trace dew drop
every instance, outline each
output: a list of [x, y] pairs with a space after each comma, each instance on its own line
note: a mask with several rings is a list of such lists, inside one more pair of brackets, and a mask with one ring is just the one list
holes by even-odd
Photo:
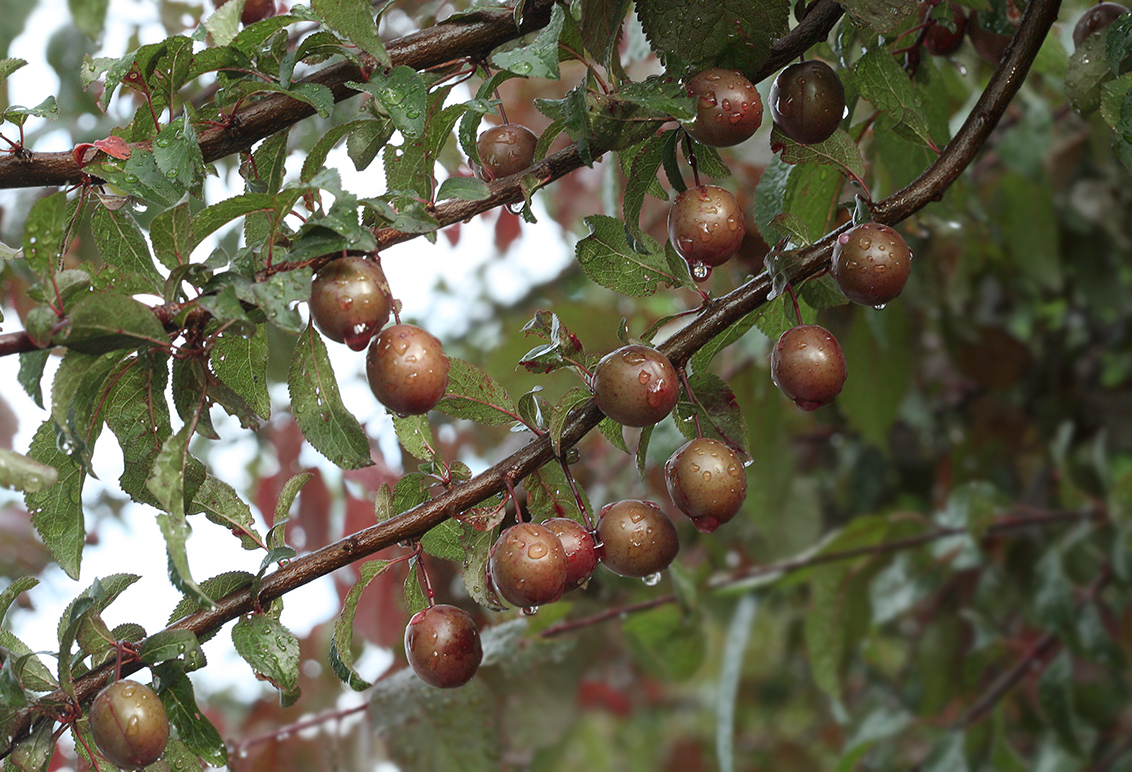
[[549, 550], [546, 544], [541, 542], [537, 542], [530, 545], [527, 550], [527, 554], [529, 558], [537, 560], [546, 556]]
[[528, 607], [524, 607], [521, 612], [526, 616], [533, 616], [537, 614], [539, 607], [537, 606], [532, 606]]
[[659, 583], [661, 579], [661, 575], [658, 571], [647, 576], [643, 577], [642, 581], [648, 586], [655, 586]]
[[873, 306], [875, 310], [876, 310], [880, 311], [885, 309], [887, 304], [883, 303], [879, 304], [877, 304]]

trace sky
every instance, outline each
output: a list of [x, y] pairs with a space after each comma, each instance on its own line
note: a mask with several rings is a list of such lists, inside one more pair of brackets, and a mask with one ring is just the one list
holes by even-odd
[[[396, 296], [403, 302], [402, 320], [420, 323], [442, 339], [463, 334], [474, 324], [490, 318], [492, 305], [514, 303], [536, 285], [553, 280], [572, 259], [572, 243], [547, 216], [536, 198], [537, 227], [527, 226], [505, 256], [495, 253], [492, 221], [479, 218], [463, 225], [457, 249], [442, 237], [433, 246], [421, 239], [393, 247], [382, 255], [384, 271]], [[103, 614], [110, 627], [125, 621], [139, 622], [151, 633], [164, 627], [169, 612], [181, 596], [167, 581], [164, 545], [151, 508], [128, 503], [120, 519], [104, 518], [98, 543], [84, 550], [81, 578], [76, 583], [56, 568], [50, 568], [30, 595], [35, 611], [13, 609], [6, 624], [34, 650], [56, 650], [56, 623], [66, 605], [95, 578], [126, 569], [143, 577]], [[15, 41], [9, 54], [30, 62], [8, 81], [13, 104], [36, 104], [59, 87], [57, 78], [44, 59], [46, 40], [69, 16], [65, 0], [41, 0], [23, 35]], [[364, 355], [328, 341], [328, 348], [344, 401], [378, 441], [389, 462], [395, 466], [400, 458], [392, 422], [370, 392], [364, 376]], [[227, 632], [204, 644], [209, 666], [193, 675], [201, 699], [222, 688], [238, 700], [275, 699], [274, 691], [255, 679], [249, 667], [234, 652]], [[199, 580], [231, 569], [257, 571], [261, 553], [243, 551], [226, 530], [195, 516], [189, 553], [193, 576]], [[221, 410], [212, 414], [222, 440], [212, 471], [240, 491], [246, 490], [249, 469], [258, 464], [261, 474], [271, 474], [273, 461], [259, 458], [260, 445]], [[143, 45], [164, 38], [154, 3], [112, 0], [100, 56], [123, 55], [135, 22]], [[282, 622], [301, 636], [338, 613], [338, 597], [331, 580], [326, 577], [287, 595]], [[0, 357], [0, 394], [21, 420], [13, 448], [24, 453], [37, 427], [47, 415], [17, 385], [18, 357]], [[99, 479], [87, 481], [83, 502], [92, 505], [101, 497], [103, 480], [115, 489], [122, 465], [120, 450], [110, 432], [104, 432], [94, 452], [94, 469]], [[326, 164], [340, 169], [344, 187], [362, 198], [385, 191], [379, 162], [359, 174], [341, 149], [332, 152]], [[234, 170], [225, 178], [208, 178], [206, 195], [211, 203], [242, 191], [242, 180]], [[374, 679], [393, 660], [390, 652], [370, 649], [358, 663], [360, 673]], [[67, 151], [74, 145], [64, 126], [43, 135], [32, 150]], [[340, 472], [307, 446], [299, 463], [320, 467], [332, 489]], [[288, 400], [285, 383], [271, 387], [273, 413], [285, 407]], [[0, 507], [9, 502], [23, 508], [21, 495], [0, 489]], [[20, 329], [16, 314], [6, 308], [2, 332]], [[303, 159], [293, 156], [288, 163], [289, 174], [296, 176]], [[43, 382], [46, 397], [56, 360], [51, 361]], [[202, 260], [213, 248], [207, 241], [193, 257]], [[12, 200], [13, 191], [0, 191], [0, 207]], [[428, 261], [419, 258], [421, 248], [430, 251]]]

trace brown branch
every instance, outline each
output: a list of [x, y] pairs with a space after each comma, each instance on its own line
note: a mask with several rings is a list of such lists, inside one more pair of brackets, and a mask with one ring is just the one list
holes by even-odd
[[[481, 59], [501, 44], [543, 27], [548, 23], [554, 0], [530, 0], [524, 13], [522, 29], [516, 29], [512, 11], [484, 11], [426, 29], [391, 42], [386, 46], [393, 64], [423, 69], [459, 59]], [[248, 150], [258, 141], [279, 132], [316, 113], [312, 106], [283, 94], [275, 94], [243, 107], [234, 114], [230, 125], [207, 128], [200, 133], [199, 142], [205, 163]], [[82, 182], [82, 173], [71, 152], [43, 153], [30, 152], [18, 158], [14, 153], [0, 159], [0, 188], [68, 186]], [[331, 65], [298, 82], [322, 85], [331, 89], [336, 103], [359, 93], [344, 85], [350, 81], [365, 81], [378, 64], [371, 56], [361, 54], [362, 69], [347, 61]], [[136, 143], [135, 147], [148, 148], [151, 142]]]
[[[506, 482], [521, 479], [555, 457], [549, 437], [545, 435], [463, 484], [400, 515], [305, 556], [293, 560], [262, 580], [258, 599], [238, 592], [221, 599], [214, 608], [199, 611], [176, 622], [170, 629], [186, 629], [199, 635], [212, 631], [254, 608], [255, 604], [273, 600], [317, 578], [406, 539], [418, 538], [449, 518], [503, 491]], [[1060, 0], [1034, 0], [1028, 6], [1015, 41], [965, 125], [931, 168], [892, 198], [878, 203], [877, 211], [885, 212], [885, 222], [891, 223], [906, 218], [944, 191], [937, 172], [941, 168], [953, 170], [952, 181], [973, 158], [979, 147], [970, 145], [970, 136], [987, 136], [1024, 80], [1041, 43], [1056, 17]], [[694, 352], [769, 299], [771, 280], [765, 272], [725, 296], [707, 305], [701, 315], [659, 347], [677, 367], [683, 366]], [[562, 447], [574, 447], [604, 417], [592, 399], [574, 411], [561, 436]], [[835, 234], [831, 234], [813, 246], [799, 252], [801, 270], [795, 278], [812, 276], [827, 266]], [[80, 704], [89, 701], [110, 676], [114, 668], [104, 665], [74, 681], [75, 692]], [[31, 726], [33, 711], [27, 710], [13, 726], [13, 741], [0, 751], [2, 759]], [[790, 40], [799, 47], [794, 56], [810, 45], [801, 32]], [[65, 700], [63, 693], [53, 693], [43, 699]], [[986, 132], [971, 134], [984, 124]]]

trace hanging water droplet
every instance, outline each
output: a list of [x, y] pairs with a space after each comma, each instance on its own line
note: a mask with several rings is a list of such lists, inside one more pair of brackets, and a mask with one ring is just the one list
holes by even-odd
[[644, 577], [643, 577], [642, 581], [648, 586], [656, 586], [661, 580], [661, 574], [657, 572]]
[[532, 606], [530, 607], [526, 607], [522, 609], [522, 613], [526, 616], [533, 616], [537, 614], [539, 607], [537, 606]]

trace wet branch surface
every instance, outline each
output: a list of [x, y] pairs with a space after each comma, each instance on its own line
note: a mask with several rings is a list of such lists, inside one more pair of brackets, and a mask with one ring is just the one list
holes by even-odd
[[[265, 578], [260, 586], [258, 603], [265, 603], [348, 564], [406, 540], [418, 538], [437, 525], [496, 494], [555, 458], [549, 436], [542, 436], [470, 480], [417, 507], [310, 554], [298, 557]], [[873, 206], [876, 219], [889, 225], [901, 221], [939, 197], [975, 157], [1025, 79], [1040, 46], [1056, 18], [1060, 0], [1034, 0], [1027, 7], [1015, 39], [963, 127], [930, 168], [908, 186]], [[731, 325], [769, 301], [772, 290], [771, 279], [765, 272], [721, 298], [707, 302], [698, 317], [658, 347], [679, 368], [696, 352]], [[196, 612], [174, 623], [169, 629], [189, 630], [199, 635], [217, 630], [224, 624], [252, 611], [258, 604], [245, 590], [223, 597], [213, 608]], [[800, 26], [776, 44], [775, 55], [791, 59], [826, 35], [840, 12], [817, 13], [835, 4], [823, 0]], [[489, 202], [460, 202], [438, 207], [438, 215], [457, 221], [522, 197], [518, 179], [510, 178], [496, 182]], [[794, 255], [797, 269], [794, 281], [801, 281], [827, 268], [836, 232]], [[561, 434], [563, 449], [576, 445], [604, 417], [592, 399], [574, 411]], [[573, 147], [550, 157], [532, 170], [537, 176], [544, 169], [545, 178], [556, 179], [583, 165]], [[88, 702], [113, 675], [113, 666], [107, 664], [75, 680], [75, 693], [80, 703]], [[16, 729], [17, 738], [26, 735], [35, 714], [29, 709]], [[411, 236], [390, 234], [388, 243], [406, 240]], [[123, 667], [123, 675], [141, 668], [137, 663]], [[59, 691], [42, 699], [67, 700]], [[15, 742], [0, 750], [0, 759], [9, 754]]]

